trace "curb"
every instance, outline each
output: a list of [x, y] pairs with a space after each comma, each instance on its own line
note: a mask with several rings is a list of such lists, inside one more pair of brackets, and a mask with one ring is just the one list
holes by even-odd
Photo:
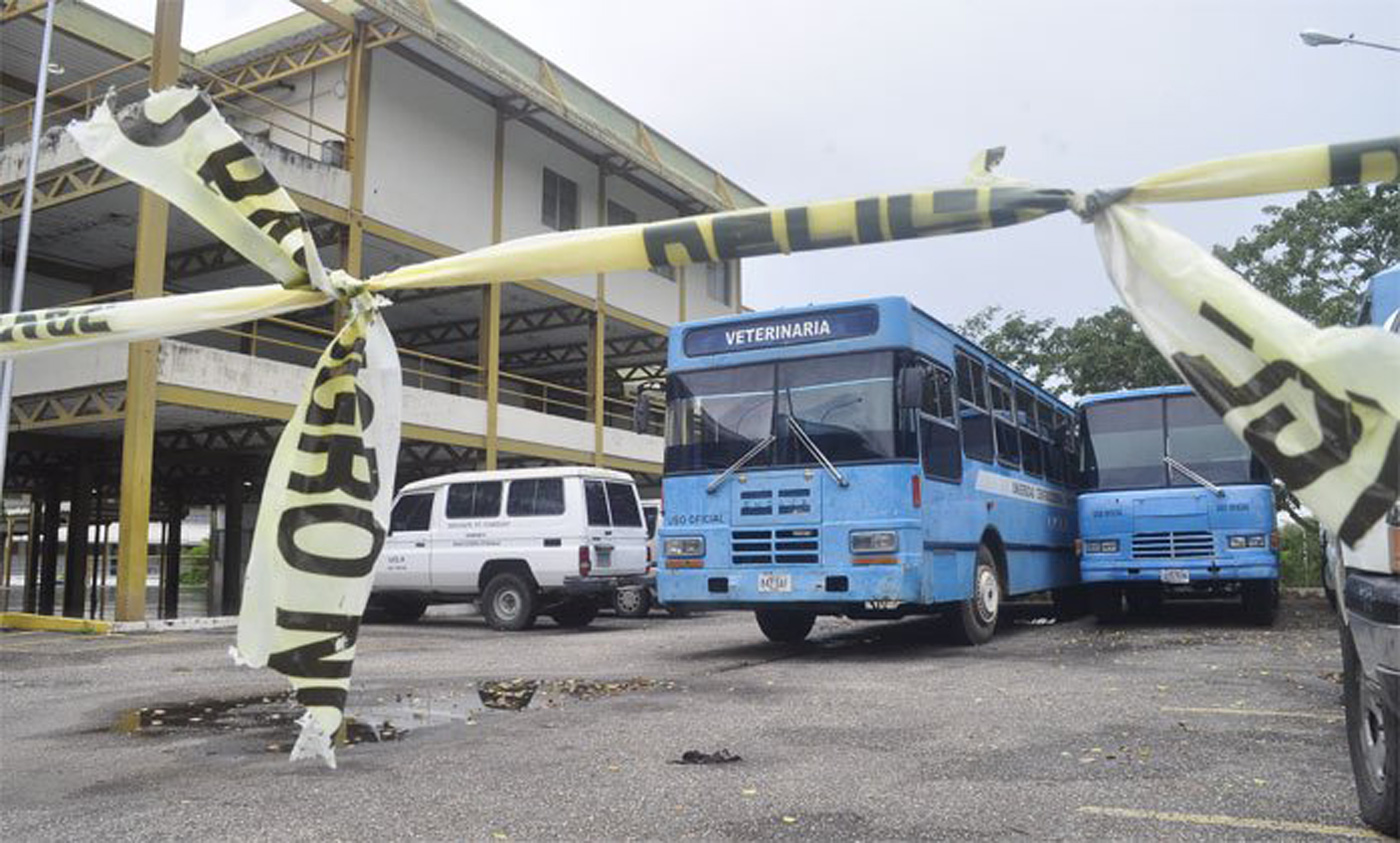
[[171, 631], [192, 631], [236, 628], [238, 621], [237, 616], [198, 617], [192, 618], [119, 622], [73, 618], [17, 612], [0, 613], [0, 629], [61, 632], [82, 634], [103, 635], [115, 633], [155, 633]]
[[48, 631], [100, 635], [108, 634], [113, 631], [114, 624], [108, 621], [92, 620], [18, 612], [0, 613], [0, 628], [36, 631]]

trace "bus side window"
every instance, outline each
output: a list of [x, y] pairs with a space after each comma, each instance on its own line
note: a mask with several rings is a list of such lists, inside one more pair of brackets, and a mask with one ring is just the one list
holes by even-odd
[[1015, 389], [1015, 397], [1017, 421], [1020, 428], [1020, 448], [1024, 469], [1027, 473], [1038, 477], [1044, 475], [1043, 458], [1037, 418], [1035, 401], [1027, 388], [1017, 385]]
[[999, 462], [1012, 467], [1020, 466], [1019, 442], [1017, 436], [1011, 386], [1007, 376], [991, 370], [988, 374], [989, 391], [991, 396], [997, 457]]
[[951, 373], [939, 366], [933, 365], [926, 369], [919, 419], [920, 436], [922, 443], [922, 461], [924, 472], [931, 477], [960, 483], [962, 472], [962, 462], [954, 404]]
[[978, 361], [959, 352], [955, 354], [958, 392], [958, 413], [961, 420], [964, 454], [970, 458], [989, 463], [994, 460], [993, 437], [990, 418], [988, 414], [983, 365]]
[[1037, 400], [1036, 406], [1038, 426], [1042, 437], [1045, 460], [1045, 470], [1047, 479], [1057, 482], [1063, 482], [1065, 478], [1064, 469], [1064, 452], [1061, 438], [1056, 433], [1056, 416], [1048, 403], [1042, 400]]

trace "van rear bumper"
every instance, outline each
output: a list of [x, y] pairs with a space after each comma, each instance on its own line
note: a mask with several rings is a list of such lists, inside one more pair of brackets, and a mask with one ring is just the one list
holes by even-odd
[[591, 575], [586, 577], [578, 576], [565, 576], [562, 589], [568, 594], [579, 596], [610, 596], [621, 588], [646, 586], [648, 577], [642, 573], [632, 574], [599, 576]]

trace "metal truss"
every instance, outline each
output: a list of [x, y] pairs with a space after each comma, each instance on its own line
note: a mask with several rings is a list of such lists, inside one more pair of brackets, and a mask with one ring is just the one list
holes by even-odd
[[[35, 183], [34, 206], [35, 211], [106, 190], [126, 183], [125, 179], [90, 161], [83, 160], [53, 172], [41, 174]], [[0, 222], [20, 215], [23, 199], [23, 180], [0, 189]]]
[[[211, 243], [167, 255], [165, 263], [165, 277], [167, 281], [177, 281], [248, 264], [244, 257], [223, 241], [217, 240]], [[322, 218], [308, 219], [309, 228], [318, 247], [325, 247], [343, 242], [345, 238], [345, 226], [335, 221]]]
[[0, 23], [41, 10], [47, 4], [47, 0], [4, 0], [0, 5]]
[[[290, 76], [296, 75], [349, 57], [354, 48], [353, 33], [337, 28], [311, 40], [264, 55], [251, 62], [222, 69], [208, 68], [209, 76], [201, 75], [200, 81], [194, 83], [206, 90], [215, 99], [236, 96]], [[380, 19], [365, 22], [365, 49], [371, 49], [401, 40], [409, 35], [408, 31], [392, 20]]]
[[[579, 326], [588, 324], [592, 316], [591, 312], [567, 304], [501, 315], [501, 337]], [[393, 331], [397, 343], [405, 347], [420, 348], [477, 341], [480, 334], [480, 320], [460, 320], [437, 324], [397, 329]], [[396, 298], [397, 302], [411, 301], [411, 298]]]
[[192, 454], [202, 457], [191, 462], [205, 462], [203, 456], [212, 456], [216, 462], [219, 455], [259, 453], [270, 453], [275, 447], [285, 423], [278, 421], [264, 421], [190, 429], [159, 431], [155, 434], [155, 448], [159, 461], [173, 456]]
[[16, 432], [66, 427], [75, 425], [118, 420], [124, 417], [126, 384], [110, 384], [63, 392], [13, 398], [11, 426]]
[[400, 485], [415, 480], [457, 471], [470, 471], [480, 467], [484, 461], [484, 450], [460, 445], [404, 439], [401, 444], [397, 480]]
[[[586, 342], [564, 345], [538, 346], [501, 354], [501, 365], [503, 369], [544, 368], [583, 363], [588, 361], [588, 348]], [[646, 334], [605, 341], [605, 360], [614, 367], [627, 358], [647, 357], [660, 354], [664, 358], [667, 346], [667, 336]]]

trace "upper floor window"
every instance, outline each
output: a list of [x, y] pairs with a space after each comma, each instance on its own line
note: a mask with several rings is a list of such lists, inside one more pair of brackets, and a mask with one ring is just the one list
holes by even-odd
[[606, 204], [606, 224], [610, 226], [617, 225], [629, 225], [637, 222], [637, 216], [635, 212], [623, 205], [613, 200], [608, 200]]
[[578, 195], [577, 184], [573, 181], [545, 167], [543, 174], [542, 224], [557, 230], [570, 230], [578, 228]]

